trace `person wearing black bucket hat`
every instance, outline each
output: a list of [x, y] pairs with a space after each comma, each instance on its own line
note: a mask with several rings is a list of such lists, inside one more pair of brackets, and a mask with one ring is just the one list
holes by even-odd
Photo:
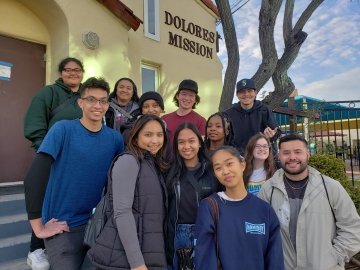
[[239, 102], [232, 105], [232, 107], [224, 112], [230, 117], [233, 127], [235, 139], [234, 140], [236, 147], [243, 156], [247, 144], [250, 138], [261, 131], [272, 143], [275, 155], [277, 152], [277, 148], [276, 143], [281, 133], [276, 122], [271, 109], [260, 101], [256, 99], [257, 91], [255, 83], [252, 79], [242, 79], [236, 83], [236, 94], [239, 100]]
[[177, 110], [171, 113], [167, 114], [162, 117], [167, 124], [170, 134], [169, 138], [170, 140], [170, 144], [173, 145], [173, 139], [176, 128], [181, 124], [185, 122], [192, 122], [199, 130], [202, 136], [205, 136], [205, 131], [206, 119], [193, 110], [197, 107], [195, 106], [200, 103], [200, 97], [198, 94], [198, 85], [196, 81], [189, 79], [184, 79], [179, 85], [178, 89], [173, 98], [174, 103], [178, 108]]

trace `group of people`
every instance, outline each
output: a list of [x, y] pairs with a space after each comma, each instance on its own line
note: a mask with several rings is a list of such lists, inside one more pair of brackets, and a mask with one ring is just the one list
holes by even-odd
[[[158, 92], [145, 92], [139, 98], [135, 83], [129, 78], [119, 78], [111, 94], [109, 85], [104, 79], [91, 77], [82, 84], [84, 68], [79, 59], [67, 57], [59, 65], [60, 78], [52, 85], [46, 86], [34, 97], [25, 117], [24, 132], [37, 152], [24, 182], [27, 214], [33, 231], [28, 263], [34, 270], [56, 269], [170, 269], [178, 270], [189, 269], [304, 269], [311, 270], [343, 269], [345, 262], [360, 250], [360, 219], [349, 196], [339, 183], [308, 166], [309, 152], [306, 140], [294, 134], [281, 137], [277, 148], [280, 131], [269, 108], [256, 98], [256, 87], [251, 79], [240, 80], [235, 87], [239, 101], [226, 111], [213, 114], [207, 120], [193, 110], [200, 101], [197, 82], [187, 79], [181, 82], [173, 99], [178, 109], [161, 117], [164, 110], [164, 101]], [[86, 225], [102, 195], [106, 187], [106, 223], [95, 243], [90, 249], [83, 244]]]

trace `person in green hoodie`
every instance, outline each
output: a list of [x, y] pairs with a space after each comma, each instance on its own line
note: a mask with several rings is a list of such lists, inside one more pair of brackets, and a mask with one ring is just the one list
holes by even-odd
[[[31, 146], [37, 151], [49, 129], [59, 120], [70, 120], [82, 117], [82, 111], [78, 105], [77, 100], [79, 96], [79, 90], [83, 77], [84, 69], [81, 61], [72, 57], [68, 57], [59, 62], [58, 70], [60, 77], [56, 80], [54, 84], [48, 85], [41, 89], [33, 98], [24, 118], [24, 136], [31, 141]], [[27, 260], [28, 265], [33, 269], [48, 270], [50, 266], [45, 253], [45, 248], [43, 240], [36, 237], [33, 231], [32, 233], [31, 242]]]
[[55, 82], [54, 84], [48, 85], [43, 88], [34, 96], [30, 105], [25, 115], [24, 124], [24, 136], [33, 143], [31, 146], [37, 151], [47, 132], [53, 124], [60, 120], [70, 120], [82, 117], [82, 112], [76, 101], [79, 96], [78, 90], [79, 90], [83, 77], [84, 69], [81, 61], [72, 57], [67, 57], [60, 62], [58, 69], [60, 76]]

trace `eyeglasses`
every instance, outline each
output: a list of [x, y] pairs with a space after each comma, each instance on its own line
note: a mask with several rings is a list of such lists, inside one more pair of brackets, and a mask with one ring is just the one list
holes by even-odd
[[260, 145], [261, 144], [256, 144], [255, 147], [255, 149], [261, 149], [268, 150], [270, 147], [268, 144]]
[[71, 72], [78, 74], [82, 73], [84, 71], [80, 68], [73, 68], [75, 69], [69, 68], [64, 68], [63, 71], [67, 73], [73, 73]]
[[81, 99], [86, 101], [88, 103], [93, 106], [97, 104], [98, 101], [101, 106], [105, 106], [108, 105], [109, 102], [107, 98], [101, 99], [96, 99], [95, 97], [89, 96], [87, 97], [81, 98]]

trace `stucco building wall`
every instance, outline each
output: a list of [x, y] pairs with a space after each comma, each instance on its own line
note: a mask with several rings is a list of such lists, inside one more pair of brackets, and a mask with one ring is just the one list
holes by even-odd
[[[174, 24], [166, 24], [166, 12], [183, 19], [187, 24], [191, 23], [216, 34], [215, 25], [216, 15], [199, 0], [173, 0], [159, 1], [159, 14], [160, 36], [159, 40], [154, 40], [144, 36], [144, 23], [135, 31], [125, 22], [114, 15], [107, 7], [95, 0], [0, 0], [0, 34], [47, 45], [46, 62], [46, 84], [52, 83], [58, 76], [57, 65], [61, 59], [68, 56], [76, 57], [82, 60], [86, 71], [83, 77], [98, 76], [106, 77], [112, 87], [118, 78], [126, 76], [133, 78], [141, 93], [141, 64], [145, 63], [155, 65], [159, 71], [159, 84], [158, 91], [164, 98], [167, 113], [175, 109], [172, 99], [179, 83], [182, 79], [191, 78], [198, 82], [201, 102], [196, 110], [206, 117], [217, 110], [222, 87], [221, 76], [222, 66], [216, 54], [216, 40], [212, 42], [188, 33], [176, 28]], [[169, 31], [173, 34], [207, 47], [212, 50], [211, 57], [199, 55], [170, 44]], [[144, 1], [122, 0], [124, 4], [132, 10], [135, 16], [144, 22]], [[94, 50], [87, 48], [83, 43], [83, 34], [90, 31], [95, 33], [99, 36], [100, 44], [99, 48]]]

